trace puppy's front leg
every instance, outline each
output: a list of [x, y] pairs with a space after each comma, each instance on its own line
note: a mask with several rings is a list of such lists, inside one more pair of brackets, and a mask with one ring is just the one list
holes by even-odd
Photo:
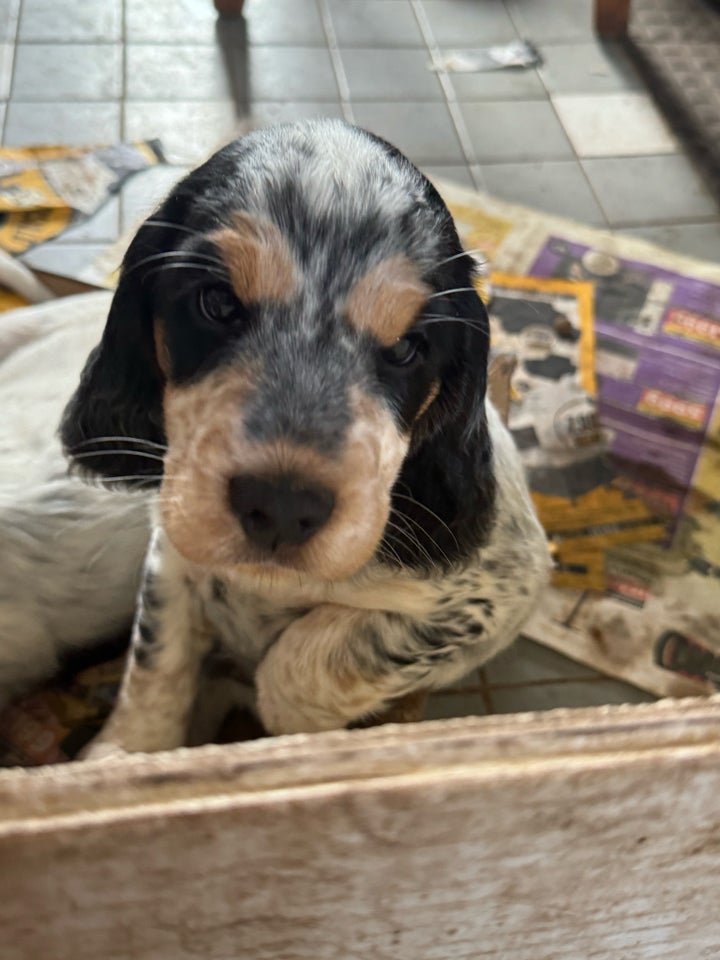
[[407, 647], [405, 618], [376, 611], [361, 610], [324, 603], [291, 624], [269, 650], [260, 664], [255, 677], [260, 718], [266, 730], [274, 734], [309, 732], [339, 728], [383, 709], [389, 701], [420, 688], [426, 671], [402, 654], [392, 653]]
[[184, 744], [190, 715], [196, 697], [200, 667], [210, 641], [193, 592], [179, 569], [171, 551], [164, 549], [160, 537], [155, 537], [149, 550], [126, 669], [116, 705], [104, 728], [85, 751], [84, 758], [91, 759], [129, 752], [151, 752], [175, 748]]

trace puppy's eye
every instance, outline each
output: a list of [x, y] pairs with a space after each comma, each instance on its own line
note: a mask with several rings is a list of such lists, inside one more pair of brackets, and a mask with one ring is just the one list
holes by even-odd
[[205, 319], [213, 323], [225, 325], [231, 324], [240, 316], [241, 308], [237, 299], [229, 288], [219, 285], [202, 288], [198, 296], [198, 305], [200, 312]]
[[383, 360], [395, 366], [408, 366], [420, 357], [421, 349], [424, 343], [423, 338], [416, 334], [412, 334], [399, 338], [393, 346], [382, 351]]

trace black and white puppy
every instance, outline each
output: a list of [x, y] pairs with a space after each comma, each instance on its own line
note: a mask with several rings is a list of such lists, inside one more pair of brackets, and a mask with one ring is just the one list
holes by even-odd
[[[256, 692], [256, 711], [268, 732], [286, 733], [337, 728], [376, 713], [411, 692], [443, 687], [494, 655], [514, 638], [547, 580], [548, 554], [511, 439], [486, 396], [489, 322], [473, 284], [473, 263], [461, 247], [451, 216], [431, 184], [397, 150], [371, 135], [339, 121], [317, 121], [267, 128], [228, 145], [182, 182], [140, 230], [128, 250], [101, 342], [92, 352], [61, 424], [64, 449], [85, 476], [144, 493], [85, 487], [100, 503], [115, 495], [152, 501], [154, 519], [142, 580], [127, 671], [116, 709], [91, 753], [166, 749], [185, 743], [203, 664], [213, 661]], [[126, 532], [119, 520], [107, 534], [119, 582], [133, 579], [120, 545]], [[97, 585], [90, 556], [86, 556], [87, 578], [75, 601], [80, 606]], [[5, 616], [0, 599], [0, 643]]]

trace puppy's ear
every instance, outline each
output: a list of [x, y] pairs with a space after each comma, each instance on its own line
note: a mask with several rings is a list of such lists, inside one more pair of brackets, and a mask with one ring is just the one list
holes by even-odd
[[[452, 312], [458, 319], [459, 337], [452, 362], [446, 371], [437, 397], [422, 418], [393, 494], [393, 522], [404, 531], [390, 546], [403, 561], [421, 567], [436, 565], [447, 567], [466, 558], [485, 541], [494, 520], [495, 484], [492, 461], [492, 449], [485, 409], [489, 338], [489, 324], [486, 309], [475, 292], [465, 291], [452, 297]], [[473, 274], [468, 270], [465, 276], [457, 275], [447, 283], [447, 289], [471, 287]]]
[[146, 223], [140, 229], [127, 251], [101, 342], [91, 353], [83, 370], [78, 388], [65, 409], [60, 428], [60, 436], [67, 456], [82, 473], [131, 486], [162, 475], [161, 448], [153, 445], [165, 443], [162, 416], [163, 376], [157, 361], [153, 337], [152, 289], [146, 264], [149, 258], [162, 251], [166, 239], [164, 230]]

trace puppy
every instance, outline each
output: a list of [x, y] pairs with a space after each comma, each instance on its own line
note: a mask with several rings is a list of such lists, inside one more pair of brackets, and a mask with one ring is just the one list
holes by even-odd
[[[90, 754], [167, 749], [186, 743], [202, 669], [251, 690], [259, 719], [274, 734], [339, 728], [381, 712], [401, 696], [445, 686], [494, 655], [514, 638], [547, 580], [548, 554], [511, 439], [486, 396], [488, 318], [473, 285], [473, 263], [462, 249], [451, 216], [433, 187], [406, 158], [384, 141], [339, 121], [315, 121], [268, 128], [228, 145], [182, 182], [140, 230], [128, 250], [102, 339], [92, 352], [61, 422], [64, 449], [79, 473], [126, 492], [85, 487], [87, 502], [107, 504], [109, 495], [149, 500], [153, 518], [137, 606], [127, 670], [116, 708]], [[123, 512], [115, 509], [103, 526], [115, 570], [96, 571], [86, 551], [87, 579], [73, 597], [76, 605], [136, 572], [136, 551], [123, 548]]]

